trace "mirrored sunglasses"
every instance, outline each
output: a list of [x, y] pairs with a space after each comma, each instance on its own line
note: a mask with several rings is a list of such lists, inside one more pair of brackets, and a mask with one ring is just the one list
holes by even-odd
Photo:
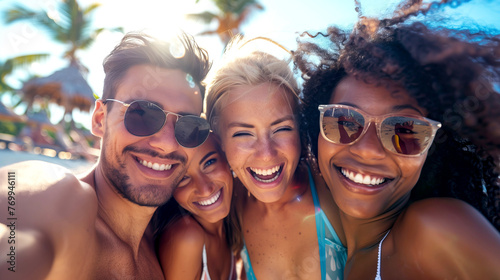
[[320, 129], [323, 138], [332, 143], [337, 144], [352, 145], [366, 133], [370, 123], [375, 123], [378, 137], [384, 148], [389, 151], [396, 154], [406, 156], [419, 156], [426, 152], [431, 145], [437, 131], [441, 127], [441, 123], [420, 116], [416, 116], [396, 114], [390, 114], [379, 116], [373, 116], [359, 109], [345, 105], [332, 104], [330, 105], [319, 105], [320, 117]]

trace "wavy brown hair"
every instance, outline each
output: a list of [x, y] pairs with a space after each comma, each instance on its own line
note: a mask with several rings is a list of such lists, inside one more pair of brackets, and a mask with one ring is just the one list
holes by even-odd
[[[393, 17], [386, 19], [365, 18], [360, 14], [360, 19], [351, 31], [329, 26], [326, 33], [313, 34], [306, 32], [299, 38], [297, 49], [294, 53], [295, 66], [302, 71], [305, 82], [303, 90], [304, 100], [302, 123], [304, 130], [309, 133], [313, 153], [317, 154], [317, 141], [319, 133], [319, 104], [328, 104], [332, 93], [340, 81], [349, 75], [370, 83], [402, 86], [429, 113], [427, 117], [441, 122], [444, 126], [439, 131], [429, 152], [419, 180], [412, 192], [411, 201], [429, 197], [453, 197], [466, 201], [484, 214], [496, 228], [500, 230], [500, 187], [498, 170], [500, 145], [500, 96], [498, 92], [500, 72], [500, 37], [496, 31], [471, 31], [463, 28], [455, 29], [437, 26], [436, 22], [420, 21], [414, 19], [449, 5], [457, 5], [464, 1], [442, 1], [423, 5], [421, 1], [407, 1], [400, 5]], [[325, 46], [314, 41], [328, 37], [329, 43]], [[356, 1], [358, 12], [360, 7]]]

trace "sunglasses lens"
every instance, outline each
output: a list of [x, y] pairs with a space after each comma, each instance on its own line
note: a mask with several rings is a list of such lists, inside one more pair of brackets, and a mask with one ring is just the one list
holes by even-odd
[[325, 137], [332, 142], [338, 144], [350, 144], [358, 138], [362, 132], [365, 124], [365, 121], [362, 115], [356, 111], [344, 108], [329, 108], [324, 113], [323, 118], [321, 126]]
[[393, 117], [390, 117], [384, 120], [381, 125], [381, 140], [385, 148], [395, 153], [407, 155], [417, 155], [424, 151], [428, 146], [432, 139], [433, 130], [431, 124], [424, 120], [409, 117], [397, 116]]
[[204, 119], [196, 116], [192, 116], [191, 115], [180, 117], [175, 126], [175, 136], [179, 144], [184, 147], [189, 148], [193, 148], [198, 146], [202, 144], [207, 139], [210, 132], [210, 126], [208, 122]]
[[[433, 128], [431, 124], [423, 119], [401, 116], [392, 116], [383, 120], [380, 126], [380, 140], [385, 148], [394, 153], [405, 155], [418, 155], [427, 149], [433, 138]], [[362, 114], [352, 109], [344, 108], [330, 108], [324, 111], [321, 127], [324, 137], [331, 142], [337, 144], [348, 144], [352, 143], [359, 138], [365, 126], [365, 120]]]
[[125, 117], [125, 126], [130, 133], [136, 136], [149, 136], [154, 134], [160, 130], [163, 126], [166, 120], [166, 116], [164, 112], [157, 106], [153, 103], [145, 101], [136, 101], [131, 103], [126, 112]]

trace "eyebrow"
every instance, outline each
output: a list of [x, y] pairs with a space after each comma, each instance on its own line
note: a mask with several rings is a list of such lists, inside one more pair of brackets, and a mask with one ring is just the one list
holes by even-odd
[[200, 165], [209, 157], [214, 154], [216, 154], [216, 151], [212, 151], [208, 153], [200, 160], [199, 165]]
[[[410, 109], [414, 110], [422, 115], [425, 115], [419, 109], [412, 105], [408, 104], [404, 104], [402, 105], [397, 105], [392, 107], [392, 111], [397, 111], [395, 112], [401, 111], [405, 109]], [[347, 102], [338, 102], [340, 103], [335, 103], [337, 104], [351, 106], [356, 108], [361, 109], [360, 107], [355, 104]]]
[[130, 104], [135, 101], [145, 101], [156, 105], [163, 110], [168, 112], [177, 114], [182, 116], [191, 115], [198, 116], [194, 114], [193, 113], [181, 111], [182, 112], [172, 112], [164, 109], [163, 105], [155, 101], [144, 99], [129, 99], [131, 100], [122, 101], [128, 104]]
[[[294, 117], [293, 115], [290, 115], [283, 117], [276, 120], [271, 123], [270, 125], [273, 126], [286, 121], [294, 121]], [[236, 127], [253, 128], [254, 126], [250, 124], [238, 122], [233, 122], [228, 125], [228, 128]]]

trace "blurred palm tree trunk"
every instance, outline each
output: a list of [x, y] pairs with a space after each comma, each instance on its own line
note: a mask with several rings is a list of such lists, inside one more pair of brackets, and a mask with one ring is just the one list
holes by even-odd
[[255, 0], [212, 0], [219, 10], [218, 14], [208, 11], [200, 13], [186, 15], [186, 17], [194, 20], [198, 20], [208, 25], [215, 20], [218, 24], [216, 29], [212, 30], [207, 30], [197, 35], [208, 35], [217, 34], [225, 47], [233, 36], [241, 33], [241, 27], [243, 23], [247, 21], [254, 10], [262, 10], [265, 8]]

